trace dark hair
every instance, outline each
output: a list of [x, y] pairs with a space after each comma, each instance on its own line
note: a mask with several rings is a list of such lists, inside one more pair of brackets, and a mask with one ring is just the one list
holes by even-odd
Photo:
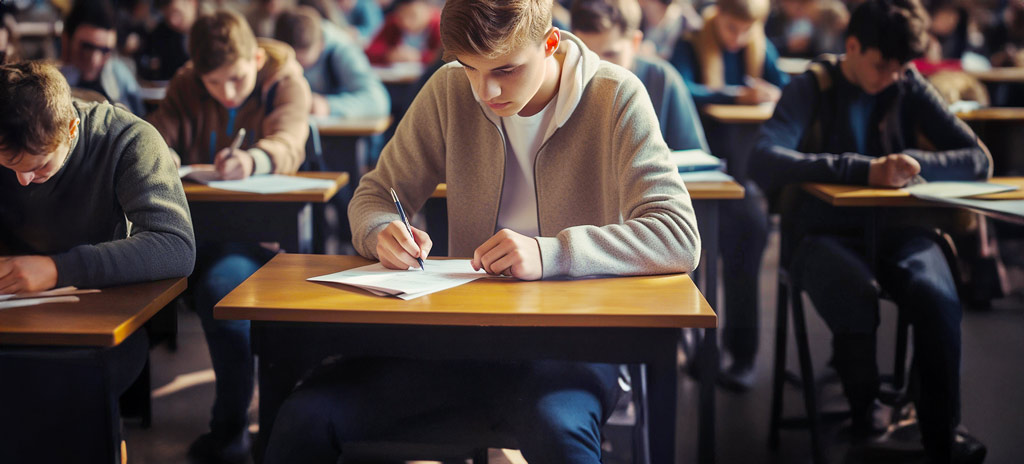
[[846, 37], [856, 37], [863, 50], [873, 48], [879, 50], [883, 58], [895, 60], [902, 64], [922, 56], [927, 49], [929, 38], [928, 31], [930, 20], [928, 14], [918, 0], [869, 0], [857, 7], [852, 14]]
[[73, 37], [75, 32], [80, 25], [86, 25], [102, 29], [113, 30], [117, 30], [117, 15], [112, 3], [108, 0], [77, 0], [74, 4], [64, 22], [64, 31], [69, 38]]
[[639, 3], [635, 0], [574, 0], [571, 7], [571, 22], [573, 30], [588, 33], [602, 33], [617, 28], [622, 34], [640, 29], [642, 15]]
[[463, 54], [492, 58], [507, 54], [524, 46], [540, 44], [552, 26], [552, 14], [553, 2], [549, 0], [447, 0], [443, 9], [440, 27], [442, 44], [447, 56], [452, 57]]
[[307, 50], [316, 45], [321, 38], [321, 18], [316, 10], [307, 6], [301, 6], [282, 12], [278, 17], [275, 24], [275, 39], [282, 41], [290, 45], [297, 51]]
[[45, 155], [57, 148], [63, 141], [62, 136], [76, 116], [68, 83], [55, 66], [37, 61], [26, 61], [18, 63], [0, 66], [0, 108], [5, 108], [0, 113], [0, 149], [8, 155], [19, 157], [25, 154], [36, 155]]
[[248, 59], [254, 56], [257, 43], [255, 36], [247, 21], [237, 13], [222, 9], [208, 15], [200, 16], [193, 25], [190, 32], [188, 49], [195, 69], [200, 75], [204, 75], [226, 65], [232, 64], [241, 59]]

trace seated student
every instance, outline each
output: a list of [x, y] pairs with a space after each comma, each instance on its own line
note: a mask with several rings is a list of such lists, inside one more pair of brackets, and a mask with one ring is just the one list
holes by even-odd
[[342, 15], [346, 21], [347, 25], [354, 29], [354, 37], [362, 44], [368, 44], [378, 33], [384, 22], [384, 15], [381, 7], [376, 0], [337, 0], [337, 4]]
[[[192, 60], [171, 79], [165, 99], [149, 119], [165, 138], [175, 162], [186, 164], [213, 163], [223, 179], [241, 179], [254, 174], [295, 172], [304, 160], [304, 150], [309, 131], [307, 120], [310, 102], [309, 88], [289, 46], [271, 39], [256, 39], [243, 17], [233, 12], [223, 10], [198, 18], [189, 35], [189, 52]], [[253, 361], [250, 349], [248, 321], [214, 320], [212, 314], [213, 305], [273, 256], [257, 244], [200, 242], [197, 266], [192, 285], [196, 310], [202, 323], [217, 380], [210, 433], [199, 438], [188, 451], [191, 457], [204, 461], [242, 462], [247, 456], [249, 444], [247, 412], [253, 392]], [[239, 150], [229, 150], [237, 133], [244, 128], [247, 134]]]
[[440, 11], [425, 0], [395, 0], [383, 26], [366, 49], [366, 53], [371, 63], [384, 65], [396, 63], [413, 62], [428, 64], [437, 58], [441, 47], [439, 23], [440, 19]]
[[660, 124], [662, 134], [669, 148], [674, 150], [701, 149], [710, 153], [698, 115], [688, 91], [677, 71], [667, 62], [659, 58], [637, 55], [644, 35], [640, 30], [641, 11], [636, 0], [574, 0], [571, 9], [571, 22], [574, 28], [573, 32], [587, 47], [603, 59], [631, 70], [638, 76], [647, 89]]
[[[108, 104], [73, 102], [67, 82], [55, 67], [37, 61], [0, 66], [0, 108], [20, 110], [0, 112], [0, 230], [0, 294], [40, 291], [70, 285], [93, 288], [188, 276], [195, 260], [195, 243], [187, 202], [173, 164], [164, 154], [167, 147], [155, 129], [130, 113]], [[103, 377], [93, 370], [96, 360], [80, 353], [61, 358], [59, 350], [0, 347], [0, 372], [4, 372], [0, 397], [25, 399], [17, 402], [5, 401], [0, 428], [6, 444], [0, 447], [0, 462], [74, 462], [96, 449], [109, 431], [94, 430], [96, 409], [93, 404], [78, 404], [64, 397], [29, 398], [23, 396], [63, 390], [54, 383], [75, 385], [75, 395], [92, 400], [107, 390], [113, 405], [143, 368], [148, 348], [145, 331], [141, 330], [103, 355], [114, 373], [112, 385], [103, 385]], [[53, 448], [54, 433], [60, 435], [62, 446]]]
[[837, 53], [842, 51], [841, 37], [848, 19], [848, 12], [840, 0], [781, 0], [765, 22], [766, 33], [773, 44], [782, 56], [812, 58], [824, 53]]
[[[444, 49], [458, 60], [439, 69], [420, 93], [372, 172], [363, 177], [349, 208], [355, 246], [360, 254], [393, 269], [408, 269], [430, 253], [431, 237], [415, 228], [411, 237], [397, 216], [388, 190], [393, 186], [410, 212], [420, 209], [440, 181], [449, 185], [449, 211], [451, 256], [472, 256], [474, 268], [526, 280], [560, 277], [655, 274], [693, 271], [699, 255], [699, 238], [689, 196], [670, 160], [649, 100], [636, 76], [623, 68], [602, 61], [576, 38], [551, 26], [551, 0], [448, 0], [442, 13]], [[618, 365], [554, 361], [506, 362], [375, 360], [342, 360], [333, 374], [306, 382], [281, 406], [263, 462], [335, 463], [349, 441], [391, 438], [416, 424], [466, 424], [452, 436], [463, 437], [484, 432], [467, 421], [513, 436], [529, 463], [598, 463], [601, 459], [600, 428], [620, 394]]]
[[[762, 127], [752, 160], [751, 174], [767, 193], [777, 196], [785, 186], [807, 182], [825, 182], [898, 188], [922, 180], [984, 180], [990, 175], [990, 157], [968, 126], [951, 113], [933, 87], [907, 63], [924, 52], [927, 41], [927, 14], [917, 0], [870, 0], [853, 11], [843, 57], [820, 60], [786, 88], [771, 120]], [[960, 418], [961, 301], [942, 250], [923, 229], [936, 227], [922, 218], [920, 210], [880, 216], [876, 261], [869, 262], [863, 241], [867, 211], [855, 208], [833, 208], [804, 194], [783, 208], [793, 225], [784, 237], [783, 249], [794, 249], [781, 259], [793, 272], [792, 278], [806, 291], [833, 334], [833, 363], [850, 404], [855, 440], [866, 441], [877, 432], [872, 420], [873, 405], [880, 385], [876, 356], [876, 330], [879, 323], [877, 282], [896, 302], [900, 311], [912, 323], [918, 394], [915, 400], [922, 441], [930, 462], [982, 462], [986, 448], [967, 434], [956, 433]], [[790, 248], [785, 240], [796, 240]]]
[[132, 71], [119, 57], [112, 56], [116, 50], [117, 38], [116, 28], [117, 18], [115, 11], [109, 0], [76, 1], [65, 21], [62, 38], [62, 72], [71, 87], [88, 89], [98, 92], [111, 102], [123, 104], [135, 114], [141, 115], [144, 111], [140, 88]]
[[320, 27], [325, 21], [319, 17], [317, 11], [309, 7], [298, 7], [281, 13], [275, 27], [275, 37], [293, 47], [298, 61], [304, 69], [304, 75], [313, 91], [312, 98], [311, 114], [318, 116], [354, 117], [385, 116], [390, 112], [390, 98], [383, 84], [373, 72], [364, 52], [345, 34], [331, 33]]
[[167, 81], [188, 61], [187, 36], [199, 13], [198, 0], [159, 0], [155, 3], [162, 16], [162, 21], [149, 33], [144, 49], [139, 53], [138, 68], [140, 77], [148, 80]]
[[642, 31], [644, 35], [644, 46], [642, 55], [657, 56], [666, 60], [671, 57], [675, 46], [680, 37], [701, 28], [703, 21], [700, 15], [696, 11], [689, 0], [638, 0], [642, 10]]
[[290, 2], [287, 0], [255, 0], [250, 5], [249, 13], [246, 18], [249, 22], [250, 26], [256, 37], [265, 38], [269, 38], [273, 37], [273, 29], [278, 15], [288, 7]]
[[763, 24], [769, 12], [769, 0], [721, 0], [704, 11], [705, 24], [701, 30], [681, 39], [674, 49], [670, 62], [677, 68], [687, 84], [697, 106], [712, 103], [756, 104], [777, 101], [781, 89], [788, 81], [788, 75], [779, 70], [776, 64], [779, 55], [773, 44], [765, 36]]

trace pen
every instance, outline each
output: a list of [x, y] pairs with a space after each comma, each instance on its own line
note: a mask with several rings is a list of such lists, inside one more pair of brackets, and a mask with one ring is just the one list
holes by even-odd
[[[390, 192], [395, 204], [402, 221], [403, 221], [408, 232], [415, 242], [415, 237], [412, 232], [411, 226], [397, 195], [394, 189], [391, 187]], [[425, 270], [423, 258], [417, 257], [417, 260], [421, 268], [421, 270]]]
[[240, 128], [230, 148], [229, 152], [227, 156], [228, 158], [234, 155], [234, 151], [239, 148], [246, 134], [246, 130], [244, 128]]

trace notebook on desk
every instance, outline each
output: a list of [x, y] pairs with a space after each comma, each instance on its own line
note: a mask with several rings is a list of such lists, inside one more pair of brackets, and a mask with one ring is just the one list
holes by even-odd
[[675, 163], [680, 173], [699, 171], [711, 171], [724, 169], [724, 164], [722, 160], [700, 149], [692, 149], [690, 150], [679, 150], [671, 152], [670, 156], [673, 163]]
[[240, 180], [222, 180], [212, 164], [194, 164], [185, 166], [179, 167], [179, 177], [183, 180], [188, 180], [219, 189], [251, 193], [266, 194], [291, 192], [305, 190], [330, 188], [335, 184], [335, 180], [272, 174], [264, 174], [251, 176]]

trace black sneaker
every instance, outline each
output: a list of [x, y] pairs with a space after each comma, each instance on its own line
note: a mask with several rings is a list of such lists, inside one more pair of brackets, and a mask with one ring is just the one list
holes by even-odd
[[952, 462], [955, 464], [981, 464], [984, 460], [987, 454], [987, 449], [985, 445], [964, 430], [958, 430], [953, 445], [953, 451]]
[[198, 464], [244, 464], [249, 462], [250, 450], [252, 444], [250, 434], [246, 430], [240, 437], [234, 440], [222, 440], [210, 433], [203, 434], [190, 445], [188, 452], [189, 463]]
[[756, 371], [753, 363], [739, 363], [733, 362], [730, 366], [720, 371], [718, 377], [718, 384], [723, 388], [730, 391], [739, 393], [749, 391], [752, 387], [756, 377]]

